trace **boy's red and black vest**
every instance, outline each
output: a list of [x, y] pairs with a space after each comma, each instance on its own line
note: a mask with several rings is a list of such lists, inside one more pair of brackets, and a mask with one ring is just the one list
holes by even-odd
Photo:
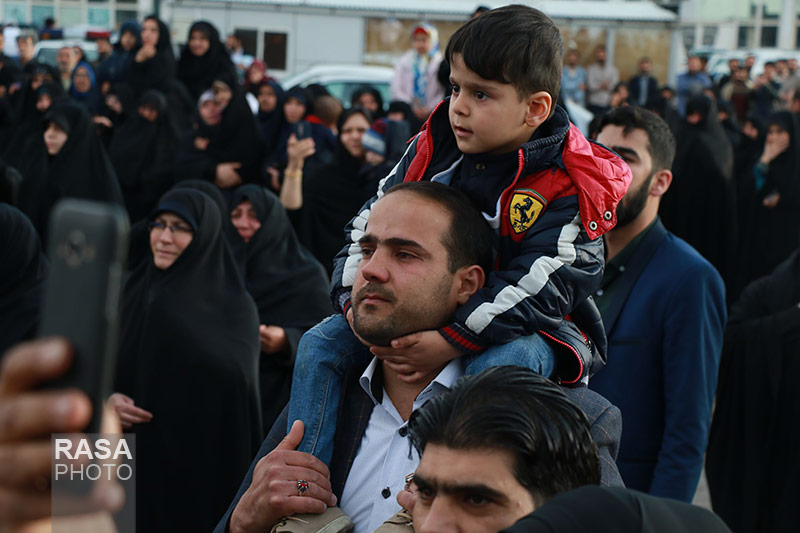
[[[606, 340], [600, 315], [590, 296], [601, 281], [604, 261], [602, 235], [616, 224], [616, 207], [632, 181], [629, 167], [615, 153], [588, 141], [568, 119], [565, 111], [559, 108], [517, 152], [503, 157], [461, 154], [450, 129], [446, 98], [433, 112], [420, 133], [411, 142], [401, 161], [380, 184], [378, 193], [346, 227], [348, 241], [357, 241], [367, 224], [371, 205], [395, 184], [405, 181], [433, 180], [447, 183], [464, 191], [482, 209], [485, 218], [498, 235], [495, 270], [488, 275], [486, 285], [458, 310], [452, 324], [438, 330], [446, 339], [466, 353], [478, 353], [491, 346], [505, 344], [521, 336], [538, 333], [551, 340], [557, 354], [556, 373], [563, 384], [573, 384], [601, 369], [605, 362]], [[358, 247], [349, 244], [336, 256], [331, 293], [335, 307], [345, 313], [360, 256]]]

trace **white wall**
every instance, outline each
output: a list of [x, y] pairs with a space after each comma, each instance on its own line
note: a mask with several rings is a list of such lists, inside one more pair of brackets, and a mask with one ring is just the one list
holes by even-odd
[[342, 16], [298, 15], [297, 34], [294, 63], [296, 72], [302, 72], [314, 64], [327, 63], [341, 63], [358, 64], [362, 63], [365, 49], [365, 21], [362, 17]]

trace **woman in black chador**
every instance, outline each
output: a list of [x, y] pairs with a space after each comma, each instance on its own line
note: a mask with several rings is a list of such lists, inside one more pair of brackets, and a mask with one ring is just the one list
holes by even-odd
[[260, 320], [259, 333], [261, 344], [260, 379], [264, 427], [267, 431], [288, 401], [297, 344], [304, 332], [332, 313], [328, 292], [328, 280], [324, 268], [299, 242], [282, 205], [274, 194], [257, 185], [245, 185], [235, 190], [231, 204], [231, 221], [236, 230], [231, 242], [234, 254], [245, 278], [247, 289], [256, 301]]
[[719, 121], [716, 104], [707, 96], [701, 94], [691, 97], [687, 103], [685, 120], [681, 125], [677, 136], [676, 156], [672, 168], [674, 177], [670, 189], [661, 202], [659, 213], [667, 229], [690, 244], [718, 270], [727, 284], [731, 281], [733, 263], [735, 259], [737, 232], [736, 193], [733, 177], [733, 152], [729, 141]]
[[[330, 273], [333, 266], [333, 259], [346, 243], [342, 229], [363, 204], [376, 193], [377, 185], [365, 170], [365, 152], [362, 142], [363, 135], [370, 128], [371, 118], [369, 112], [362, 108], [350, 108], [341, 115], [338, 125], [338, 142], [331, 162], [327, 164], [308, 156], [309, 152], [295, 152], [308, 141], [290, 142], [287, 173], [280, 196], [302, 244], [309, 249]], [[303, 169], [296, 174], [295, 166]]]
[[31, 143], [18, 168], [24, 179], [20, 187], [19, 207], [31, 220], [41, 236], [45, 235], [51, 209], [59, 198], [70, 197], [122, 204], [122, 197], [116, 174], [97, 134], [91, 117], [85, 109], [78, 104], [64, 101], [52, 105], [45, 115], [41, 130], [45, 144]]
[[225, 511], [261, 442], [261, 420], [258, 389], [258, 316], [254, 302], [248, 294], [222, 232], [222, 217], [214, 201], [199, 191], [179, 188], [164, 195], [150, 219], [150, 258], [133, 271], [124, 288], [116, 391], [111, 399], [125, 427], [133, 429], [137, 438], [137, 530], [150, 532], [210, 531]]
[[199, 99], [194, 127], [183, 139], [177, 155], [176, 164], [180, 171], [177, 179], [200, 179], [214, 182], [219, 188], [231, 190], [244, 183], [263, 183], [265, 173], [262, 169], [263, 141], [255, 118], [247, 103], [241, 90], [232, 90], [225, 82], [216, 81], [214, 90], [205, 91]]
[[17, 209], [9, 205], [0, 202], [0, 281], [0, 356], [17, 343], [34, 337], [39, 318], [46, 262], [41, 250], [39, 237], [27, 217]]
[[767, 121], [766, 141], [759, 158], [750, 169], [752, 178], [750, 182], [751, 188], [749, 192], [752, 211], [752, 221], [744, 230], [743, 249], [740, 256], [744, 266], [744, 280], [748, 282], [767, 274], [790, 255], [800, 244], [800, 131], [796, 117], [790, 111], [781, 111], [771, 114]]
[[217, 29], [210, 23], [206, 21], [197, 21], [190, 27], [186, 46], [181, 55], [178, 65], [178, 77], [184, 84], [195, 102], [204, 91], [210, 88], [213, 82], [217, 80], [225, 82], [229, 87], [234, 88], [238, 86], [238, 80], [234, 66], [226, 49], [220, 39]]
[[166, 96], [156, 90], [152, 89], [145, 92], [138, 101], [137, 111], [114, 132], [109, 148], [109, 155], [119, 178], [128, 211], [132, 222], [147, 216], [163, 193], [171, 187], [173, 180], [173, 168], [174, 156], [179, 140], [180, 133], [168, 117]]
[[148, 89], [154, 88], [166, 93], [170, 90], [172, 82], [175, 78], [175, 60], [168, 28], [164, 22], [154, 16], [149, 16], [144, 19], [140, 35], [142, 44], [136, 51], [128, 70], [127, 80], [138, 96]]
[[800, 368], [800, 250], [797, 250], [768, 276], [757, 280], [748, 286], [730, 312], [721, 359], [715, 411], [712, 422], [706, 460], [706, 471], [713, 509], [736, 533], [794, 531], [800, 519], [800, 508], [797, 504], [797, 495], [800, 491], [800, 463], [797, 459], [797, 447], [800, 437], [797, 421], [800, 416], [800, 401], [796, 381]]

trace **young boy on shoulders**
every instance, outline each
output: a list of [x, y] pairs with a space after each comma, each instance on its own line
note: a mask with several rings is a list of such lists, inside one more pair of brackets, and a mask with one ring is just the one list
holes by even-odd
[[[616, 207], [632, 180], [628, 166], [611, 151], [590, 142], [570, 123], [566, 112], [555, 104], [560, 89], [562, 54], [561, 34], [551, 19], [536, 9], [516, 4], [489, 11], [465, 24], [450, 38], [445, 55], [451, 67], [452, 94], [434, 109], [420, 133], [411, 141], [401, 161], [381, 182], [376, 196], [366, 204], [346, 228], [349, 244], [336, 256], [331, 298], [340, 314], [315, 327], [327, 341], [324, 349], [298, 347], [288, 422], [303, 420], [306, 430], [300, 449], [330, 464], [343, 370], [376, 354], [411, 380], [465, 354], [465, 372], [471, 375], [491, 366], [523, 365], [567, 385], [576, 384], [604, 366], [605, 337], [599, 313], [589, 296], [602, 279], [603, 245], [600, 236], [616, 224]], [[496, 263], [484, 287], [457, 311], [454, 321], [437, 330], [415, 332], [392, 341], [390, 346], [362, 348], [351, 329], [350, 293], [362, 252], [357, 242], [366, 229], [372, 204], [397, 182], [434, 180], [462, 190], [475, 203], [496, 233]]]

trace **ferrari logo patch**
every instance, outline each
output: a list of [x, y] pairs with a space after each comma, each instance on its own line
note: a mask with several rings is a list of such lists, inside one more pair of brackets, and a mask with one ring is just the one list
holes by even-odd
[[513, 195], [509, 207], [509, 219], [514, 232], [518, 234], [525, 232], [534, 224], [543, 210], [547, 202], [540, 194], [533, 190], [529, 189], [518, 189]]

